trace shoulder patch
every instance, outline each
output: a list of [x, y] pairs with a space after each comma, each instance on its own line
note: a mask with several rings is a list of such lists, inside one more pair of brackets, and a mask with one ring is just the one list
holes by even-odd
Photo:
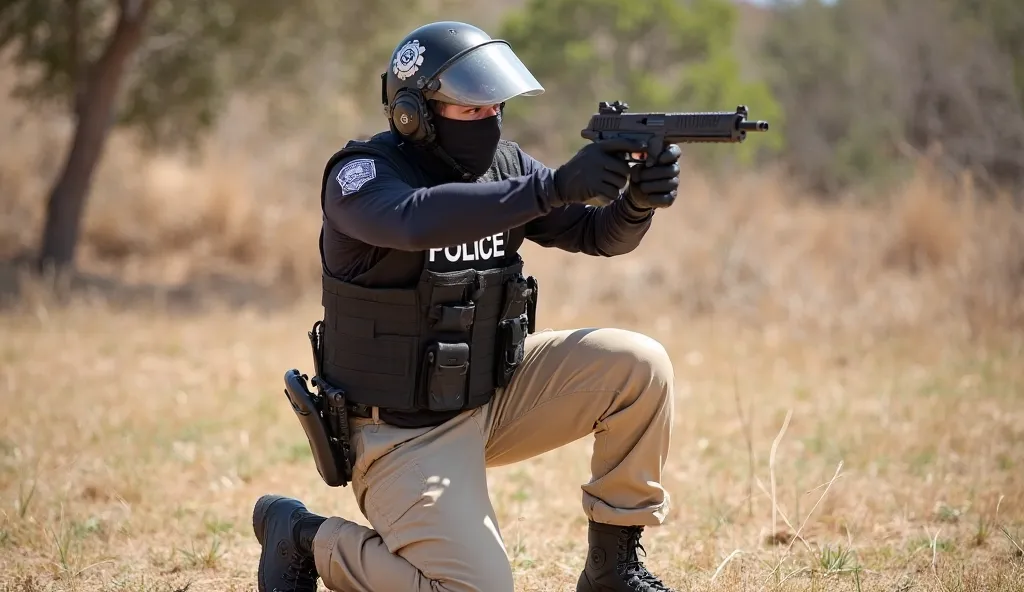
[[357, 191], [368, 182], [372, 180], [376, 177], [376, 171], [374, 162], [369, 159], [361, 159], [353, 160], [346, 164], [339, 172], [336, 178], [342, 190], [342, 195], [348, 195]]

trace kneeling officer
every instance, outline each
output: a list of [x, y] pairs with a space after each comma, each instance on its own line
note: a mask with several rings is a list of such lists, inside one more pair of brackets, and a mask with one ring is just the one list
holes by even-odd
[[[519, 250], [525, 239], [546, 247], [603, 258], [634, 251], [649, 227], [656, 208], [672, 205], [678, 184], [678, 147], [670, 146], [653, 166], [628, 164], [627, 153], [644, 153], [645, 146], [627, 141], [590, 143], [557, 169], [548, 168], [501, 136], [501, 114], [507, 99], [540, 94], [544, 89], [506, 44], [465, 23], [441, 22], [419, 27], [399, 43], [381, 83], [390, 128], [364, 142], [354, 140], [327, 162], [322, 189], [323, 321], [315, 326], [316, 382], [333, 402], [343, 401], [344, 427], [322, 428], [304, 422], [311, 445], [326, 429], [339, 441], [349, 436], [352, 456], [343, 451], [328, 460], [315, 444], [318, 467], [329, 485], [351, 485], [359, 507], [373, 528], [369, 529], [344, 518], [315, 516], [297, 499], [265, 495], [254, 505], [254, 531], [263, 549], [258, 574], [260, 591], [315, 591], [318, 577], [333, 591], [513, 591], [513, 576], [487, 487], [485, 469], [528, 459], [595, 433], [590, 481], [582, 485], [582, 510], [589, 520], [589, 552], [576, 591], [669, 591], [637, 556], [643, 528], [663, 524], [670, 502], [661, 480], [669, 446], [673, 409], [673, 368], [664, 348], [646, 335], [606, 328], [536, 332], [537, 281], [524, 274]], [[609, 204], [598, 208], [582, 202], [603, 197]]]

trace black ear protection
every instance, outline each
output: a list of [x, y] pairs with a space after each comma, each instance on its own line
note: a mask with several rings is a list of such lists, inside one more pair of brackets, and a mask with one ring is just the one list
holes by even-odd
[[431, 110], [419, 91], [411, 89], [403, 89], [398, 91], [390, 109], [391, 120], [400, 134], [414, 142], [432, 142], [435, 135]]
[[[415, 89], [404, 88], [398, 91], [393, 102], [386, 107], [388, 116], [396, 130], [404, 137], [413, 142], [431, 143], [435, 137], [434, 127], [432, 123], [432, 114], [428, 104], [421, 92]], [[386, 73], [382, 77], [382, 103], [387, 105]]]

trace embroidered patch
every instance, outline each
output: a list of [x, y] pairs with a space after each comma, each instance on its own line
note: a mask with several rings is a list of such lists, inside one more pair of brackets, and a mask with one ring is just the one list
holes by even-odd
[[336, 178], [342, 190], [342, 195], [348, 195], [357, 191], [368, 182], [372, 180], [376, 177], [375, 165], [371, 159], [358, 159], [350, 162], [343, 167], [339, 172]]
[[401, 80], [405, 80], [416, 73], [424, 60], [423, 55], [426, 51], [426, 47], [420, 45], [418, 40], [412, 40], [404, 45], [397, 51], [393, 61], [393, 73]]

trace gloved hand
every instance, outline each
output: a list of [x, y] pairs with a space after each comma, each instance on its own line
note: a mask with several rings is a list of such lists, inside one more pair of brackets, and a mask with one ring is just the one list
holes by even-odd
[[655, 165], [649, 166], [645, 163], [633, 166], [629, 175], [629, 186], [626, 196], [630, 203], [640, 210], [669, 207], [674, 203], [679, 183], [678, 175], [680, 171], [678, 161], [682, 152], [676, 144], [669, 144], [658, 157]]
[[558, 203], [552, 203], [553, 207], [576, 203], [581, 203], [596, 197], [602, 197], [612, 200], [618, 198], [630, 174], [630, 168], [626, 158], [627, 153], [644, 152], [645, 146], [637, 141], [625, 139], [612, 139], [590, 143], [583, 147], [568, 161], [555, 170], [554, 179]]

